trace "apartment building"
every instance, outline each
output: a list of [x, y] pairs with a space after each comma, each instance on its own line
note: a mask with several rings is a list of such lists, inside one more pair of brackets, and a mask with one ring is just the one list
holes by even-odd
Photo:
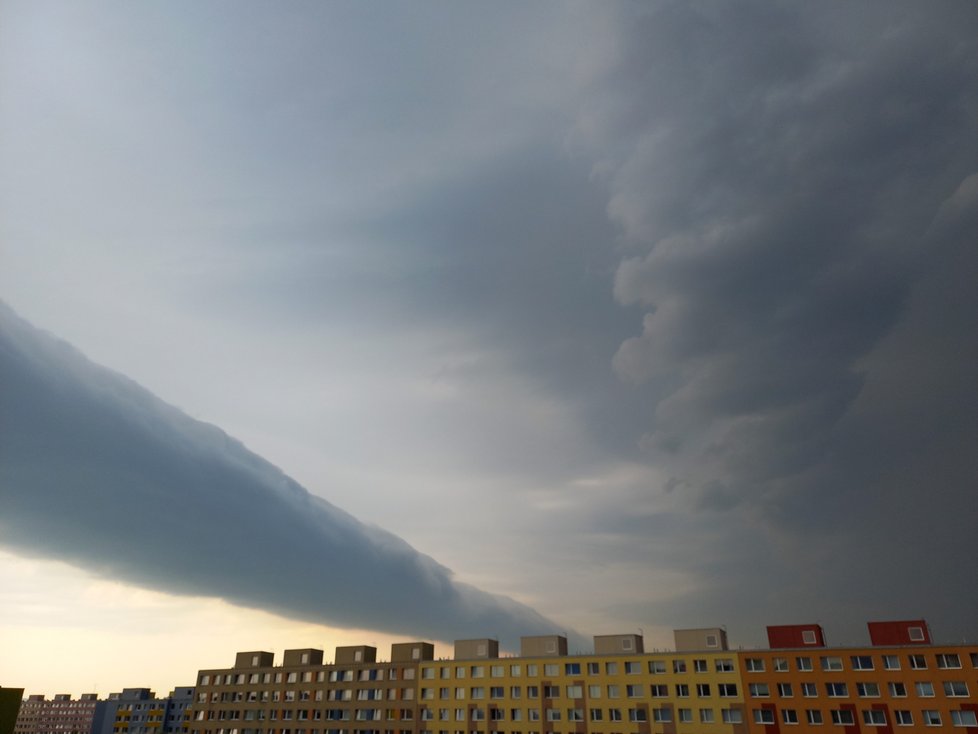
[[897, 731], [926, 731], [943, 728], [960, 731], [978, 732], [978, 646], [949, 646], [933, 645], [924, 619], [899, 622], [869, 623], [871, 647], [827, 648], [820, 625], [768, 627], [769, 649], [738, 652], [752, 731], [766, 732], [799, 731], [838, 731], [832, 727], [842, 727], [852, 731], [892, 732]]
[[92, 728], [92, 734], [181, 734], [186, 731], [188, 709], [194, 698], [194, 687], [182, 687], [174, 689], [166, 698], [160, 698], [149, 688], [127, 688], [118, 693], [111, 693], [107, 700], [98, 702]]
[[15, 734], [90, 734], [97, 704], [97, 694], [81, 694], [80, 699], [72, 699], [69, 694], [59, 694], [48, 700], [42, 695], [31, 695], [22, 702], [14, 729]]
[[287, 650], [281, 665], [275, 666], [272, 652], [238, 652], [234, 667], [200, 671], [187, 734], [737, 734], [793, 731], [860, 732], [930, 731], [935, 728], [978, 732], [978, 646], [933, 646], [925, 623], [919, 621], [870, 624], [870, 648], [829, 648], [819, 625], [768, 627], [769, 647], [762, 650], [729, 650], [725, 629], [676, 630], [674, 650], [645, 652], [641, 635], [627, 634], [594, 637], [594, 654], [568, 654], [566, 638], [558, 635], [523, 637], [519, 655], [500, 657], [498, 641], [487, 638], [456, 641], [452, 659], [434, 660], [432, 645], [420, 642], [394, 644], [389, 661], [378, 661], [375, 647], [337, 647], [333, 662], [324, 663], [321, 649]]

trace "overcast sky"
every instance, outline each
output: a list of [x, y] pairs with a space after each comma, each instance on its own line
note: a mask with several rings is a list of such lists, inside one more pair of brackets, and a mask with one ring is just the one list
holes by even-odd
[[[589, 635], [644, 629], [648, 647], [671, 645], [671, 628], [726, 624], [734, 645], [763, 644], [765, 624], [821, 621], [832, 643], [865, 642], [865, 620], [926, 616], [937, 640], [978, 639], [978, 569], [973, 561], [978, 505], [978, 7], [961, 3], [511, 3], [5, 2], [0, 8], [0, 292], [4, 389], [0, 468], [0, 558], [0, 683], [45, 692], [188, 684], [198, 668], [226, 665], [236, 649], [331, 646], [352, 641], [492, 635], [511, 648], [525, 625]], [[72, 669], [54, 681], [29, 663], [39, 644], [85, 656], [93, 639], [119, 656], [103, 673]], [[178, 651], [150, 671], [119, 662], [138, 644]], [[264, 520], [277, 527], [248, 557], [237, 553], [233, 535]], [[348, 567], [364, 571], [344, 604], [331, 591]]]

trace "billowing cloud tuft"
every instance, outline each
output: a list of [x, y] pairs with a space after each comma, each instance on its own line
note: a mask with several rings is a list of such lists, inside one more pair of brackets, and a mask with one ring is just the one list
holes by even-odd
[[211, 596], [305, 620], [448, 640], [459, 637], [500, 635], [504, 644], [515, 644], [519, 635], [550, 632], [560, 628], [527, 606], [454, 580], [451, 571], [389, 532], [366, 525], [302, 487], [216, 427], [192, 419], [124, 377], [92, 363], [72, 347], [29, 325], [0, 303], [0, 479], [3, 511], [0, 515], [2, 545], [22, 554], [62, 559], [105, 576], [173, 592]]

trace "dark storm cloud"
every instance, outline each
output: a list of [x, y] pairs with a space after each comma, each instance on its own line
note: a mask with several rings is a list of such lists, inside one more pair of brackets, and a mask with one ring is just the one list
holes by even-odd
[[[656, 609], [676, 617], [694, 608], [730, 608], [729, 618], [747, 619], [766, 595], [781, 608], [804, 614], [815, 599], [850, 599], [843, 617], [933, 609], [952, 630], [965, 630], [978, 604], [978, 579], [969, 563], [933, 577], [936, 558], [965, 558], [974, 521], [978, 408], [974, 400], [976, 326], [974, 172], [978, 170], [976, 13], [968, 4], [946, 4], [938, 14], [916, 6], [871, 3], [829, 14], [808, 5], [697, 6], [665, 3], [630, 19], [621, 56], [581, 124], [611, 191], [609, 212], [632, 248], [618, 267], [614, 290], [621, 304], [645, 309], [642, 333], [622, 342], [614, 366], [650, 408], [642, 443], [651, 461], [674, 476], [663, 489], [685, 498], [693, 518], [701, 516], [700, 552], [717, 560], [697, 569], [702, 588]], [[901, 586], [915, 584], [915, 603], [906, 602]], [[732, 571], [738, 580], [734, 592], [721, 582]], [[727, 568], [719, 559], [739, 558], [739, 570]]]
[[0, 401], [0, 482], [3, 510], [0, 521], [2, 546], [26, 554], [65, 560], [105, 576], [172, 592], [212, 596], [306, 620], [442, 639], [500, 633], [505, 644], [515, 644], [518, 635], [555, 630], [555, 625], [525, 605], [455, 581], [450, 571], [389, 532], [365, 524], [309, 492], [214, 426], [195, 421], [125, 378], [93, 364], [67, 344], [36, 330], [0, 303], [0, 377], [4, 386]]

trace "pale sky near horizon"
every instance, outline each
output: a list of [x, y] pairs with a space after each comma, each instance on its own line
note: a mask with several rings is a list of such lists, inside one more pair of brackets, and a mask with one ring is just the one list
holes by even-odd
[[[547, 624], [582, 636], [643, 629], [647, 648], [670, 646], [672, 628], [726, 625], [735, 646], [763, 644], [765, 624], [821, 621], [833, 643], [862, 643], [867, 619], [927, 617], [937, 640], [978, 638], [978, 572], [968, 560], [978, 513], [978, 391], [978, 135], [978, 8], [972, 3], [765, 3], [454, 3], [434, 2], [6, 2], [0, 5], [0, 286], [3, 377], [37, 388], [0, 404], [0, 569], [0, 684], [48, 694], [151, 686], [159, 693], [190, 683], [199, 668], [230, 664], [235, 650], [333, 646], [433, 638], [436, 599], [450, 599], [459, 630], [513, 644], [521, 624]], [[333, 508], [309, 513], [311, 561], [293, 568], [289, 528], [306, 500], [232, 445], [214, 476], [195, 470], [194, 450], [219, 451], [189, 423], [134, 441], [132, 467], [92, 450], [116, 416], [165, 428], [167, 413], [126, 397], [87, 427], [78, 414], [36, 411], [58, 384], [81, 402], [94, 379], [81, 362], [53, 350], [17, 318], [64, 341], [199, 421], [214, 425]], [[191, 490], [165, 477], [193, 477], [239, 523], [274, 515], [267, 568], [195, 543], [207, 533]], [[388, 603], [330, 606], [344, 588], [382, 600], [386, 583], [404, 593]], [[368, 580], [352, 582], [323, 561], [339, 546]], [[134, 467], [166, 466], [152, 487], [118, 480]], [[26, 355], [45, 355], [44, 382], [25, 371]], [[255, 479], [254, 495], [233, 501], [240, 478]], [[54, 437], [40, 451], [26, 436]], [[126, 513], [136, 527], [116, 533]]]

